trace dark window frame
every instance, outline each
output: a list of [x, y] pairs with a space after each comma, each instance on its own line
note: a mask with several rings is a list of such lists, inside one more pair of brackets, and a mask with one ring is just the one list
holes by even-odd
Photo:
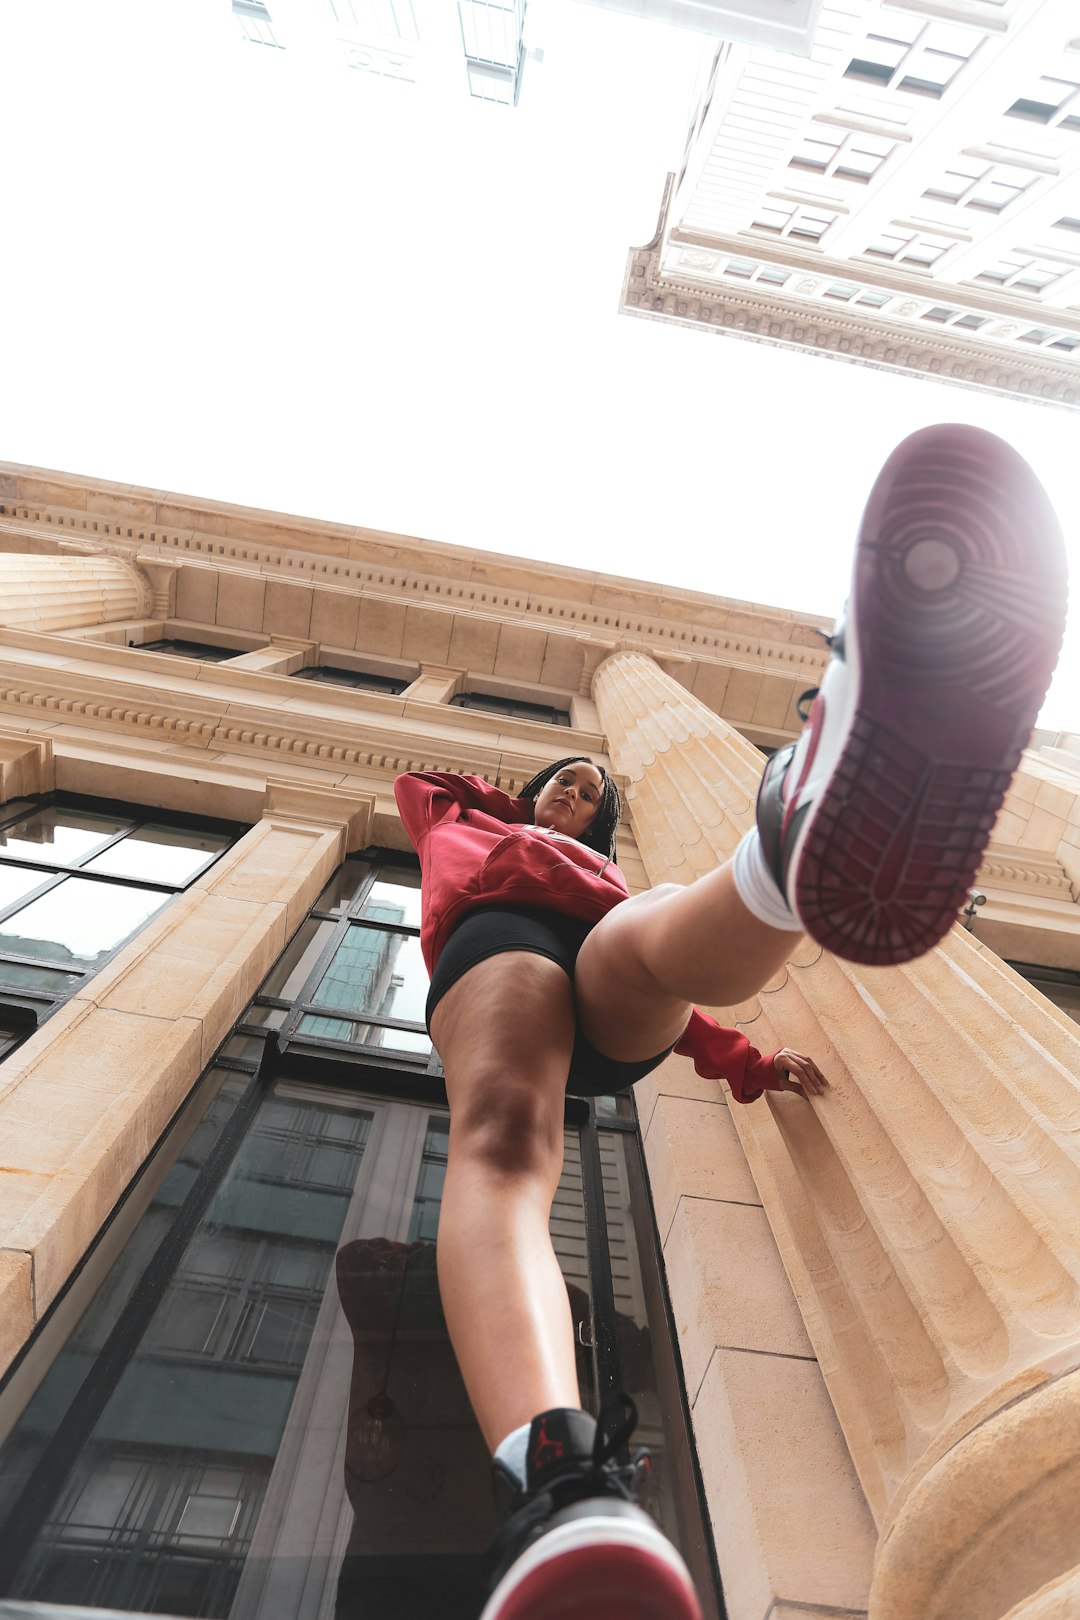
[[[170, 1222], [158, 1237], [130, 1293], [121, 1304], [81, 1388], [37, 1460], [0, 1533], [0, 1602], [10, 1588], [24, 1553], [46, 1522], [144, 1334], [193, 1236], [241, 1150], [261, 1106], [279, 1081], [296, 1081], [444, 1109], [447, 1103], [439, 1059], [377, 1047], [364, 1048], [294, 1031], [301, 1015], [313, 1004], [311, 992], [350, 927], [367, 926], [398, 934], [418, 935], [419, 927], [356, 917], [376, 882], [419, 868], [414, 858], [371, 848], [353, 859], [369, 866], [353, 898], [338, 911], [315, 905], [304, 919], [335, 923], [292, 1000], [257, 993], [176, 1113], [71, 1278], [0, 1385], [0, 1398], [56, 1319], [76, 1320], [97, 1293], [102, 1274], [89, 1263], [102, 1250], [109, 1265], [123, 1249], [108, 1257], [109, 1235], [130, 1198], [147, 1208], [164, 1174], [176, 1161], [229, 1076], [244, 1086]], [[691, 1510], [683, 1552], [700, 1587], [707, 1620], [723, 1620], [726, 1614], [702, 1476], [688, 1439], [690, 1416], [635, 1103], [631, 1094], [615, 1099], [566, 1099], [565, 1124], [578, 1132], [589, 1277], [591, 1384], [599, 1397], [621, 1386], [620, 1356], [601, 1143], [605, 1135], [623, 1143], [637, 1248], [654, 1349], [656, 1374], [681, 1506]], [[282, 1030], [252, 1023], [245, 1015], [256, 1005], [291, 1008]], [[269, 972], [279, 972], [300, 932], [296, 931]], [[85, 1272], [88, 1277], [84, 1300], [68, 1303]], [[404, 1021], [364, 1019], [390, 1027], [412, 1027]]]
[[[174, 883], [87, 870], [85, 864], [35, 861], [0, 855], [0, 866], [41, 873], [41, 883], [28, 893], [0, 906], [0, 923], [57, 888], [66, 879], [73, 876], [109, 886], [163, 894], [171, 900], [183, 893], [235, 844], [247, 829], [247, 823], [152, 808], [124, 801], [56, 791], [13, 800], [0, 807], [0, 833], [32, 814], [51, 809], [123, 819], [130, 823], [88, 851], [84, 860], [96, 859], [143, 827], [154, 827], [224, 835], [228, 841], [183, 883]], [[127, 933], [92, 967], [0, 949], [0, 1061], [94, 979], [165, 907], [161, 907]], [[15, 984], [4, 976], [6, 965], [31, 965], [67, 975], [75, 981], [64, 991]], [[17, 1039], [5, 1044], [5, 1032], [10, 1021], [16, 1026]]]
[[571, 725], [570, 712], [550, 705], [486, 693], [469, 691], [456, 693], [450, 700], [451, 706], [499, 715], [505, 718], [520, 719], [566, 727]]
[[129, 648], [160, 653], [166, 655], [210, 662], [223, 662], [244, 655], [245, 649], [210, 643], [197, 642], [182, 638], [164, 638], [158, 640], [141, 643], [129, 642]]
[[352, 689], [389, 696], [399, 696], [413, 681], [409, 678], [392, 676], [350, 669], [332, 664], [321, 664], [306, 667], [294, 672], [290, 678], [346, 689]]

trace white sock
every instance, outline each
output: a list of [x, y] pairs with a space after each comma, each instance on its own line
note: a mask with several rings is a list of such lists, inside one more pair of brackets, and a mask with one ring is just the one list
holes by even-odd
[[527, 1482], [526, 1471], [528, 1442], [532, 1423], [526, 1422], [506, 1436], [495, 1450], [494, 1458], [511, 1472], [524, 1490]]
[[758, 920], [775, 929], [800, 933], [803, 927], [794, 915], [779, 888], [765, 857], [756, 826], [746, 833], [740, 841], [733, 858], [733, 873], [736, 889], [745, 906]]

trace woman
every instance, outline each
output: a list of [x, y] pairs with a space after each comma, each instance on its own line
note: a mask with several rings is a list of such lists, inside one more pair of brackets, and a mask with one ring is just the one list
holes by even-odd
[[[514, 798], [475, 777], [423, 772], [400, 777], [395, 785], [402, 820], [421, 858], [424, 905], [421, 941], [432, 976], [427, 1022], [444, 1066], [451, 1119], [449, 1157], [438, 1234], [439, 1282], [448, 1329], [478, 1421], [510, 1490], [509, 1550], [516, 1551], [515, 1516], [525, 1507], [522, 1533], [536, 1529], [525, 1500], [556, 1488], [552, 1506], [584, 1497], [598, 1505], [591, 1524], [573, 1519], [573, 1546], [580, 1553], [631, 1537], [631, 1551], [619, 1560], [620, 1577], [640, 1600], [643, 1580], [656, 1586], [666, 1605], [640, 1611], [682, 1617], [699, 1613], [682, 1563], [649, 1519], [626, 1501], [626, 1483], [613, 1467], [594, 1466], [595, 1423], [580, 1410], [568, 1294], [549, 1236], [549, 1215], [562, 1168], [564, 1095], [625, 1091], [675, 1049], [695, 1057], [701, 1073], [727, 1078], [737, 1101], [750, 1102], [768, 1088], [819, 1095], [826, 1084], [814, 1061], [787, 1048], [764, 1059], [745, 1038], [695, 1011], [688, 997], [733, 1003], [754, 992], [787, 959], [794, 935], [760, 925], [736, 897], [728, 867], [686, 889], [667, 884], [632, 899], [613, 857], [620, 797], [608, 773], [587, 757], [571, 757], [546, 768]], [[599, 1597], [582, 1594], [583, 1613], [600, 1614]], [[611, 1573], [600, 1564], [595, 1575], [611, 1598]], [[545, 1567], [559, 1544], [550, 1532], [543, 1543]]]
[[[560, 760], [512, 797], [476, 777], [424, 772], [397, 779], [400, 815], [421, 859], [424, 908], [421, 941], [433, 977], [427, 1019], [444, 1069], [452, 1124], [438, 1240], [438, 1274], [449, 1335], [511, 1512], [497, 1551], [495, 1589], [482, 1620], [699, 1619], [700, 1609], [681, 1559], [634, 1501], [634, 1474], [609, 1460], [627, 1433], [606, 1434], [579, 1408], [568, 1296], [548, 1235], [549, 1213], [561, 1170], [564, 1091], [605, 1094], [629, 1087], [675, 1050], [693, 1057], [700, 1073], [725, 1077], [741, 1104], [772, 1088], [820, 1098], [827, 1083], [812, 1059], [785, 1048], [767, 1058], [696, 1011], [693, 1003], [732, 1005], [753, 995], [783, 965], [803, 928], [839, 955], [881, 966], [911, 960], [943, 937], [964, 901], [1010, 775], [1034, 721], [1057, 653], [1063, 596], [1061, 541], [1039, 485], [1009, 447], [976, 429], [947, 427], [916, 433], [889, 458], [866, 507], [847, 620], [801, 739], [767, 763], [754, 828], [727, 864], [687, 886], [664, 885], [631, 899], [613, 858], [619, 796], [607, 772], [585, 756]], [[976, 672], [965, 685], [963, 633], [981, 623]], [[1022, 570], [1029, 626], [1019, 633], [1008, 608]], [[1006, 637], [987, 623], [993, 612], [1010, 621]]]

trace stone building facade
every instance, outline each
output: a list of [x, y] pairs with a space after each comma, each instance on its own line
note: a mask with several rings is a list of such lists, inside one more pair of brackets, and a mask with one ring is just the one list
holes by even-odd
[[[628, 805], [618, 856], [632, 888], [692, 879], [729, 855], [751, 816], [762, 754], [797, 734], [797, 698], [823, 670], [821, 624], [807, 616], [588, 572], [6, 465], [0, 471], [0, 1108], [0, 1615], [15, 1617], [23, 1600], [192, 1616], [421, 1614], [436, 1589], [448, 1615], [475, 1614], [475, 1554], [490, 1529], [482, 1456], [441, 1327], [430, 1259], [446, 1143], [437, 1058], [423, 1034], [415, 870], [390, 791], [396, 772], [416, 768], [474, 771], [513, 792], [549, 759], [580, 750], [611, 763]], [[742, 1109], [676, 1058], [636, 1088], [635, 1109], [611, 1100], [567, 1110], [567, 1167], [553, 1222], [577, 1324], [585, 1399], [619, 1376], [637, 1396], [662, 1468], [656, 1511], [684, 1546], [715, 1616], [759, 1620], [868, 1615], [874, 1620], [1042, 1620], [1080, 1612], [1080, 1149], [1080, 928], [1080, 744], [1039, 735], [1013, 786], [978, 884], [985, 899], [930, 957], [902, 969], [857, 970], [806, 944], [752, 1003], [716, 1011], [765, 1050], [789, 1043], [814, 1053], [832, 1084], [822, 1101], [779, 1094]]]
[[623, 311], [717, 332], [1074, 408], [1080, 404], [1080, 42], [1072, 0], [824, 0], [806, 56], [728, 38], [717, 49], [695, 110], [681, 164], [670, 180], [654, 240], [629, 254], [622, 296]]

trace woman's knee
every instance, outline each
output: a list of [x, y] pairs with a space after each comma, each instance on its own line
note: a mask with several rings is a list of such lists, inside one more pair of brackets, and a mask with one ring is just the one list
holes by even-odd
[[450, 1158], [470, 1161], [474, 1167], [498, 1174], [557, 1179], [562, 1164], [563, 1140], [562, 1088], [558, 1092], [540, 1076], [532, 1076], [495, 1065], [483, 1072], [471, 1075], [467, 1093], [451, 1106]]

